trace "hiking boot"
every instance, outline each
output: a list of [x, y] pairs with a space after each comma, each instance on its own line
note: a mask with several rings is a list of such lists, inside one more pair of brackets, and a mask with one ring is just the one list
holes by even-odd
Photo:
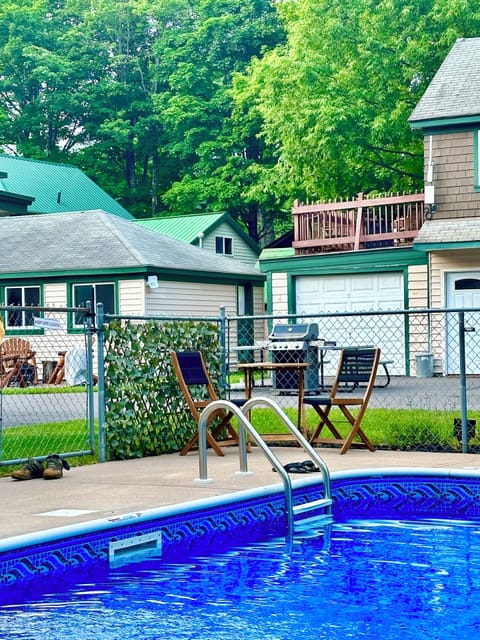
[[63, 475], [63, 469], [69, 470], [70, 467], [67, 461], [62, 459], [59, 455], [55, 454], [50, 454], [46, 459], [46, 463], [45, 468], [43, 472], [43, 478], [48, 480], [49, 479], [60, 479]]
[[29, 459], [25, 465], [20, 469], [16, 470], [11, 473], [11, 478], [17, 480], [28, 480], [36, 478], [41, 478], [43, 474], [43, 465], [41, 461], [33, 459]]

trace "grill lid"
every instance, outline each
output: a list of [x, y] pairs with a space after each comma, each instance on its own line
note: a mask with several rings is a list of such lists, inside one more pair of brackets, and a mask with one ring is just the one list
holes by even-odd
[[318, 324], [314, 323], [301, 323], [299, 324], [276, 324], [269, 336], [270, 341], [283, 341], [314, 340], [318, 338]]

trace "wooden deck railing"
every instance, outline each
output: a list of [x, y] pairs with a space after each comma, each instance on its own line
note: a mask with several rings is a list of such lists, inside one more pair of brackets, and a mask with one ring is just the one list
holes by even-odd
[[358, 250], [370, 248], [399, 246], [412, 243], [424, 221], [424, 193], [369, 198], [359, 193], [357, 199], [348, 201], [313, 204], [301, 204], [296, 200], [293, 209], [294, 231], [294, 240], [293, 244], [296, 254], [307, 254], [337, 251]]

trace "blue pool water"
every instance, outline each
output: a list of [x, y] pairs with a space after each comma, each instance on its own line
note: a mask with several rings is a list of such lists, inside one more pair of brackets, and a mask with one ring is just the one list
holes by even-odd
[[172, 545], [161, 558], [154, 557], [111, 569], [106, 564], [39, 580], [27, 588], [18, 587], [0, 601], [0, 637], [14, 640], [47, 637], [56, 629], [56, 637], [69, 637], [75, 640], [163, 639], [200, 640], [333, 640], [363, 639], [402, 640], [451, 640], [480, 637], [480, 519], [462, 520], [430, 518], [417, 519], [353, 518], [343, 517], [325, 530], [312, 530], [297, 537], [289, 548], [282, 536], [251, 543], [234, 544], [234, 537], [203, 554], [188, 555]]

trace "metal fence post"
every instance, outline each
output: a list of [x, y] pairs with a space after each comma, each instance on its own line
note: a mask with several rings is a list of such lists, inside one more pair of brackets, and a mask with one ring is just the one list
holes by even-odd
[[458, 315], [459, 321], [459, 355], [460, 377], [461, 409], [462, 439], [462, 453], [468, 453], [468, 433], [467, 410], [466, 372], [465, 359], [465, 325], [464, 312], [460, 311]]
[[225, 390], [227, 386], [227, 351], [226, 328], [226, 310], [224, 306], [221, 306], [219, 310], [220, 328], [220, 335], [221, 357], [221, 378], [220, 383], [222, 388]]
[[104, 308], [103, 303], [98, 303], [96, 307], [96, 326], [98, 345], [98, 355], [97, 360], [98, 368], [98, 389], [97, 393], [98, 397], [98, 456], [99, 462], [106, 462], [106, 456], [105, 420], [105, 389], [104, 366]]
[[95, 410], [94, 403], [93, 380], [93, 344], [94, 322], [94, 316], [91, 302], [87, 302], [87, 307], [88, 311], [85, 316], [86, 326], [87, 369], [87, 387], [88, 409], [88, 419], [90, 434], [90, 445], [93, 453], [95, 446]]

